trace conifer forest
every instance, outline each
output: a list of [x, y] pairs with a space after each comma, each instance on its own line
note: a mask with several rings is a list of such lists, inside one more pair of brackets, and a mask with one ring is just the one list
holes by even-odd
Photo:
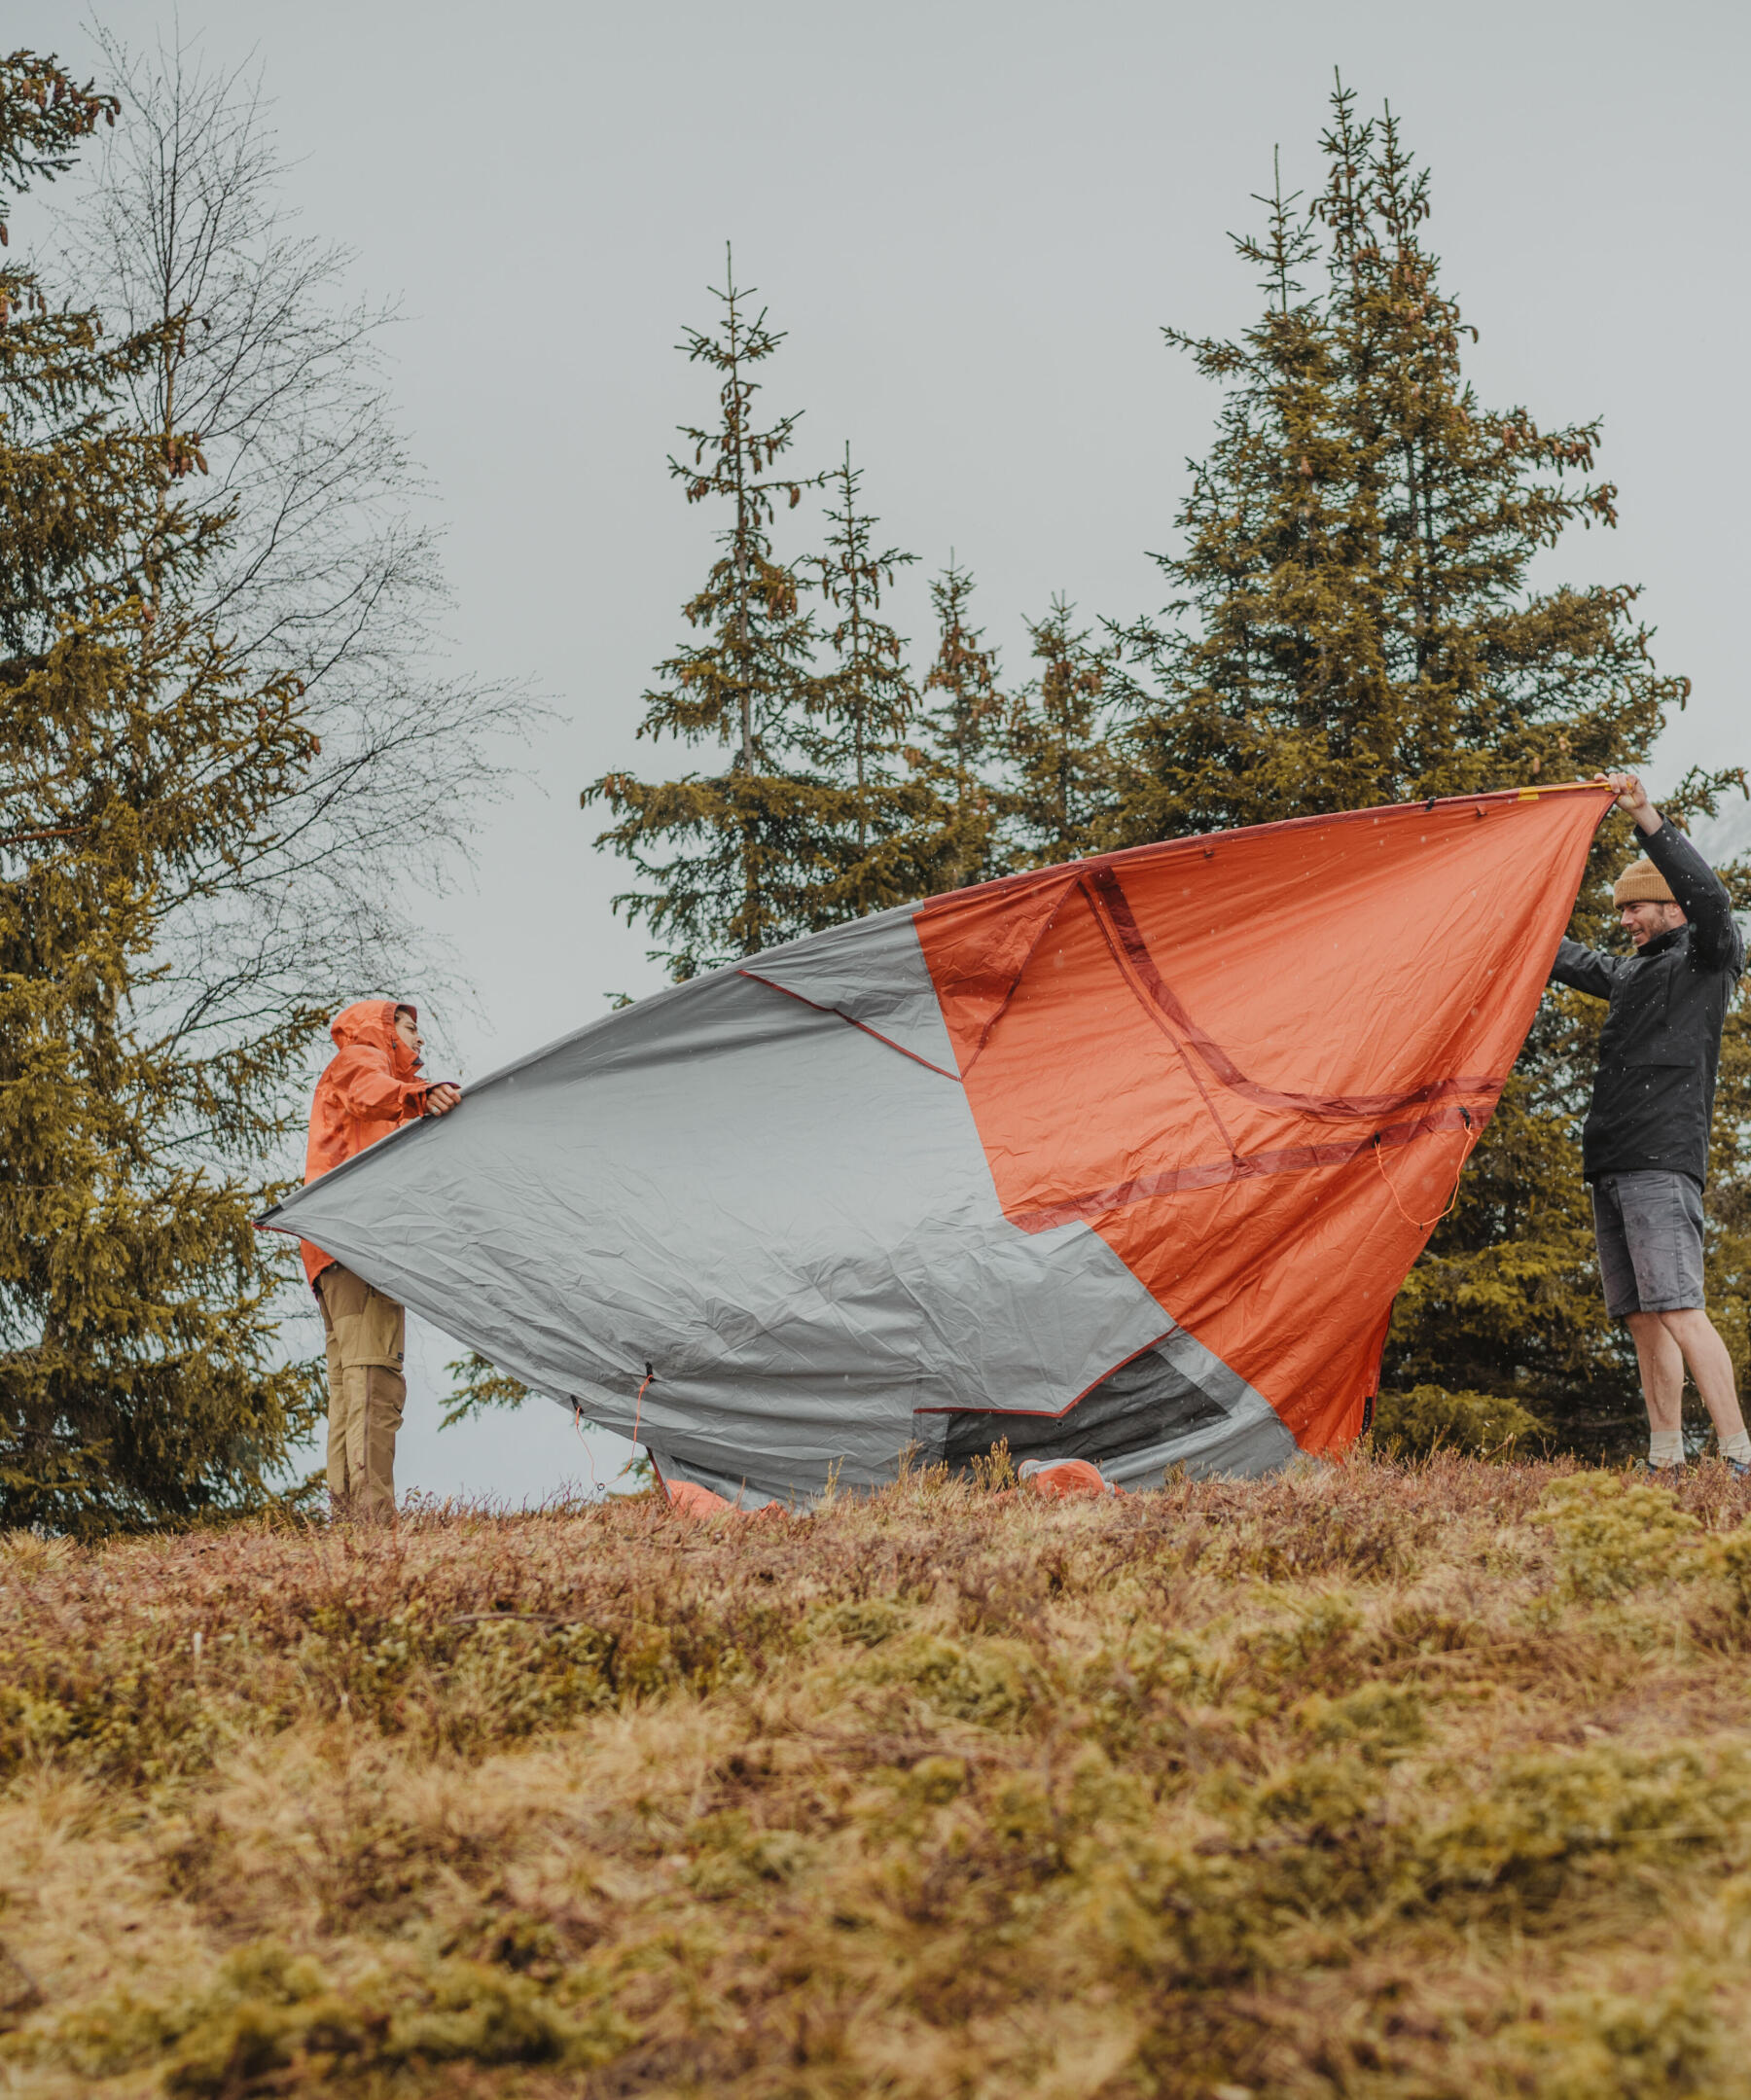
[[[458, 839], [518, 694], [446, 680], [420, 651], [440, 585], [432, 545], [382, 519], [407, 466], [386, 417], [370, 313], [322, 300], [323, 252], [255, 237], [274, 210], [274, 169], [221, 84], [155, 77], [117, 50], [120, 93], [23, 53], [7, 61], [0, 163], [12, 196], [53, 186], [107, 142], [106, 179], [82, 204], [53, 284], [24, 261], [5, 264], [4, 889], [0, 1492], [7, 1520], [90, 1534], [268, 1505], [286, 1491], [283, 1459], [318, 1417], [319, 1384], [280, 1342], [284, 1270], [248, 1226], [293, 1157], [311, 1050], [349, 986], [382, 980], [417, 943], [381, 876], [386, 838], [440, 858]], [[918, 559], [882, 529], [880, 463], [810, 451], [784, 387], [784, 333], [731, 253], [679, 348], [674, 499], [712, 520], [716, 548], [636, 708], [647, 765], [604, 772], [582, 791], [594, 840], [627, 871], [617, 905], [676, 980], [843, 920], [995, 876], [1144, 841], [1317, 812], [1578, 776], [1645, 759], [1688, 688], [1656, 663], [1635, 589], [1615, 579], [1541, 591], [1528, 579], [1539, 551], [1617, 515], [1594, 422], [1551, 429], [1477, 398], [1463, 371], [1468, 326], [1428, 244], [1431, 181], [1390, 112], [1368, 117], [1340, 83], [1327, 112], [1317, 194], [1268, 194], [1234, 259], [1256, 288], [1255, 319], [1232, 341], [1162, 331], [1212, 385], [1214, 438], [1188, 470], [1152, 613], [1050, 600], [1026, 616], [1026, 657], [1000, 662], [969, 549], [928, 577], [934, 633], [903, 639], [890, 618], [895, 578]], [[1620, 1449], [1639, 1413], [1632, 1351], [1596, 1313], [1590, 1215], [1575, 1161], [1598, 1016], [1564, 993], [1548, 1001], [1457, 1197], [1399, 1301], [1382, 1380], [1379, 1433], [1407, 1447]], [[1751, 1221], [1744, 1199], [1751, 1061], [1736, 1014], [1725, 1052], [1708, 1289], [1732, 1351], [1745, 1360]], [[1606, 938], [1601, 887], [1628, 827], [1605, 826], [1572, 931]], [[1733, 770], [1692, 772], [1665, 803], [1683, 822], [1743, 793]], [[460, 1406], [521, 1392], [465, 1360]], [[171, 192], [170, 137], [200, 212]]]
[[[526, 792], [516, 749], [542, 709], [508, 650], [502, 679], [462, 672], [438, 639], [453, 587], [397, 408], [386, 308], [356, 293], [347, 253], [290, 207], [296, 178], [242, 78], [96, 32], [92, 66], [23, 49], [0, 58], [0, 2091], [61, 2096], [736, 2096], [736, 2100], [1403, 2100], [1751, 2095], [1742, 2047], [1751, 1894], [1751, 1497], [1713, 1460], [1669, 1486], [1627, 1475], [1648, 1430], [1632, 1338], [1605, 1314], [1581, 1150], [1603, 1007], [1554, 989], [1393, 1312], [1370, 1431], [1344, 1461], [1061, 1505], [1029, 1492], [1004, 1442], [963, 1468], [904, 1463], [895, 1485], [683, 1525], [642, 1470], [536, 1510], [411, 1498], [392, 1524], [332, 1518], [316, 1462], [328, 1398], [297, 1246], [254, 1223], [296, 1184], [331, 1018], [352, 999], [468, 978], [419, 911], [466, 868], [482, 808]], [[1246, 325], [1214, 337], [1162, 287], [1160, 351], [1206, 388], [1205, 443], [1167, 492], [1145, 604], [1016, 595], [973, 545], [902, 546], [908, 493], [789, 383], [796, 338], [746, 236], [715, 249], [689, 312], [635, 318], [667, 352], [675, 437], [649, 470], [702, 559], [617, 714], [627, 735], [560, 786], [580, 859], [599, 853], [658, 978], [676, 985], [804, 936], [994, 879], [1187, 836], [1649, 766], [1690, 694], [1680, 639], [1612, 558], [1622, 499], [1597, 417], [1552, 425], [1477, 390], [1474, 324], [1437, 251], [1436, 177], [1399, 116], [1336, 79], [1283, 175], [1226, 206]], [[1741, 999], [1725, 1024], [1708, 1194], [1706, 1298], [1743, 1386], [1751, 1360], [1751, 1032]], [[481, 1355], [459, 1356], [445, 1418], [520, 1430], [537, 1396]], [[1599, 829], [1569, 932], [1612, 946], [1611, 881], [1638, 848], [1617, 811]], [[1687, 831], [1742, 808], [1747, 775], [1730, 750], [1659, 796]], [[1751, 858], [1719, 871], [1743, 913]]]

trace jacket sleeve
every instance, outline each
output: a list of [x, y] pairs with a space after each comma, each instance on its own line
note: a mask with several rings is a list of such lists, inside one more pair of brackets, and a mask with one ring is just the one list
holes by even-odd
[[1566, 938], [1561, 941], [1549, 980], [1596, 997], [1609, 999], [1620, 961]]
[[1692, 951], [1706, 968], [1743, 969], [1743, 941], [1733, 917], [1728, 891], [1685, 834], [1668, 822], [1662, 822], [1659, 830], [1645, 837], [1646, 853], [1666, 879], [1692, 927]]
[[385, 1053], [359, 1046], [337, 1060], [331, 1083], [341, 1104], [349, 1114], [366, 1121], [408, 1120], [422, 1114], [429, 1086], [425, 1081], [404, 1082], [395, 1077]]

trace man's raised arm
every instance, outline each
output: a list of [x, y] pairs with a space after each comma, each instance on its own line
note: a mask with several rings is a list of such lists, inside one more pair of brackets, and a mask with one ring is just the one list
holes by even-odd
[[1743, 945], [1726, 888], [1686, 835], [1662, 819], [1656, 830], [1644, 834], [1647, 855], [1663, 876], [1692, 927], [1692, 951], [1707, 969], [1731, 965], [1743, 968]]

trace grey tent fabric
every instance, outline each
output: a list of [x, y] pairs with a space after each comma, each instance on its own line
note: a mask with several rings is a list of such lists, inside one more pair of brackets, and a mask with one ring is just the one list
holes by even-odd
[[[410, 1126], [286, 1199], [264, 1223], [308, 1236], [370, 1281], [538, 1391], [649, 1445], [666, 1469], [745, 1502], [809, 1499], [833, 1477], [848, 1489], [891, 1478], [905, 1454], [961, 1457], [969, 1444], [949, 1428], [967, 1410], [1030, 1450], [1073, 1451], [1103, 1407], [1120, 1399], [1131, 1444], [1148, 1442], [1155, 1476], [1181, 1446], [1194, 1461], [1253, 1472], [1280, 1462], [1294, 1446], [1269, 1407], [1173, 1324], [1101, 1238], [1083, 1223], [1023, 1233], [1003, 1217], [909, 917], [891, 914], [698, 979], [619, 1013], [472, 1087], [449, 1117]], [[1127, 1437], [1107, 1428], [1099, 1446], [1111, 1472]], [[1155, 1387], [1135, 1369], [1149, 1351]]]
[[[1270, 1405], [1186, 1332], [1178, 1329], [1115, 1370], [1060, 1415], [961, 1410], [943, 1418], [941, 1456], [961, 1463], [1004, 1441], [1014, 1459], [1089, 1459], [1121, 1484], [1156, 1484], [1170, 1465], [1195, 1476], [1251, 1477], [1277, 1470], [1295, 1456], [1295, 1442]], [[1139, 1449], [1139, 1431], [1148, 1439]]]
[[917, 938], [912, 910], [903, 908], [767, 951], [743, 966], [740, 973], [836, 1013], [952, 1078], [957, 1078], [955, 1054]]

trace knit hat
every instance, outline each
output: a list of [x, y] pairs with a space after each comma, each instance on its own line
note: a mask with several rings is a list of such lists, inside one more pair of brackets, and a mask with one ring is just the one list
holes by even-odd
[[1636, 860], [1618, 877], [1613, 887], [1613, 903], [1620, 908], [1632, 902], [1653, 902], [1675, 903], [1675, 898], [1664, 876], [1650, 859], [1643, 857]]

